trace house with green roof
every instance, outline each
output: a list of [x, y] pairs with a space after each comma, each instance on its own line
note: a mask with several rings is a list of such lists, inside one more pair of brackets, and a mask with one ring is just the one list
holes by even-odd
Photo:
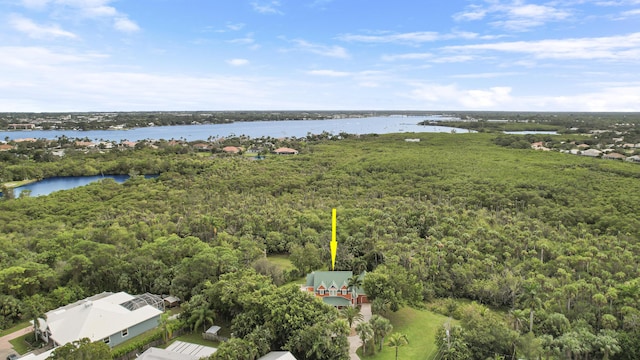
[[[357, 305], [368, 302], [366, 293], [361, 286], [353, 288], [349, 288], [349, 279], [353, 277], [353, 272], [349, 271], [316, 271], [307, 275], [306, 281], [303, 290], [313, 293], [316, 297], [320, 298], [326, 303], [334, 306], [340, 308]], [[364, 279], [364, 272], [358, 276], [361, 284]]]

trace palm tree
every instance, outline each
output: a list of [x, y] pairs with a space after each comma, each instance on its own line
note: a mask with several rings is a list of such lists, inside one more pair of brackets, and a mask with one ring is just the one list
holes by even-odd
[[214, 312], [209, 308], [209, 304], [205, 303], [200, 307], [194, 309], [189, 319], [189, 323], [193, 323], [193, 331], [201, 325], [203, 326], [203, 332], [207, 331], [206, 330], [206, 326], [207, 322], [213, 323], [214, 319]]
[[356, 330], [363, 344], [363, 355], [366, 355], [366, 342], [370, 340], [373, 336], [373, 329], [371, 325], [369, 323], [365, 322], [361, 322], [356, 326]]
[[163, 339], [165, 343], [171, 338], [173, 330], [173, 327], [170, 321], [170, 313], [166, 312], [160, 316], [160, 318], [159, 325], [162, 330], [163, 334]]
[[369, 321], [372, 326], [374, 332], [374, 336], [375, 342], [379, 343], [379, 350], [381, 352], [385, 337], [393, 330], [393, 326], [389, 320], [379, 315], [373, 315]]
[[350, 328], [352, 327], [354, 322], [361, 321], [365, 318], [364, 317], [360, 312], [360, 307], [354, 307], [348, 306], [350, 307], [346, 307], [341, 310], [341, 316], [346, 319], [348, 323]]
[[396, 353], [395, 359], [397, 360], [398, 358], [398, 348], [400, 347], [408, 344], [408, 340], [405, 334], [399, 333], [394, 333], [390, 335], [387, 345], [391, 347], [395, 348], [395, 355]]
[[522, 305], [530, 309], [529, 330], [531, 333], [533, 329], [533, 323], [535, 310], [542, 307], [542, 301], [538, 295], [538, 291], [539, 285], [535, 283], [524, 284], [524, 292], [522, 296]]
[[348, 279], [348, 286], [351, 290], [353, 298], [356, 301], [352, 304], [357, 304], [357, 288], [362, 286], [363, 282], [359, 275], [355, 274], [349, 278]]

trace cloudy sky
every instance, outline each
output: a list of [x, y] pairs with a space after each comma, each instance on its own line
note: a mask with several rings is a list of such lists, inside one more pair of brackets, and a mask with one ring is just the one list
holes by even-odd
[[640, 111], [640, 0], [565, 0], [545, 1], [505, 0], [393, 0], [0, 0], [0, 112], [16, 111], [237, 110], [342, 110], [346, 109], [441, 110], [623, 111]]

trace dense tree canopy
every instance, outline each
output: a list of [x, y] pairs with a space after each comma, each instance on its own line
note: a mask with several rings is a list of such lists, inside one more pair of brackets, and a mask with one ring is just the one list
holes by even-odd
[[[519, 337], [531, 332], [544, 351], [596, 356], [625, 359], [638, 352], [640, 324], [640, 276], [637, 260], [640, 256], [640, 165], [499, 147], [491, 134], [410, 134], [423, 140], [419, 143], [404, 142], [405, 135], [366, 136], [339, 141], [308, 141], [297, 156], [274, 156], [258, 162], [239, 157], [214, 157], [193, 153], [170, 153], [161, 148], [72, 156], [43, 166], [30, 160], [4, 166], [1, 171], [45, 176], [98, 173], [107, 169], [117, 173], [160, 173], [156, 179], [135, 176], [121, 185], [109, 180], [43, 197], [25, 197], [0, 201], [0, 325], [4, 326], [31, 316], [28, 304], [34, 296], [41, 295], [48, 309], [103, 291], [174, 293], [188, 300], [200, 294], [212, 310], [233, 321], [234, 333], [244, 340], [260, 325], [272, 334], [271, 349], [285, 348], [292, 337], [304, 340], [324, 329], [307, 328], [303, 321], [333, 323], [338, 314], [303, 296], [297, 288], [278, 288], [248, 269], [267, 254], [307, 252], [317, 259], [299, 259], [300, 270], [330, 266], [331, 208], [338, 208], [338, 270], [369, 271], [363, 285], [373, 296], [394, 307], [445, 297], [464, 298], [514, 314], [508, 329], [490, 325], [498, 333], [466, 343], [502, 355], [524, 347]], [[487, 326], [471, 313], [461, 334], [475, 334]], [[575, 341], [592, 344], [585, 351], [572, 347]], [[308, 309], [308, 317], [299, 318], [286, 315]]]

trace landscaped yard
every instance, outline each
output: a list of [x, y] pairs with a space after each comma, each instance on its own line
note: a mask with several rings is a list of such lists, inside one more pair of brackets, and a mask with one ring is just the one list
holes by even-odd
[[18, 354], [22, 355], [30, 351], [34, 350], [40, 346], [40, 343], [36, 344], [35, 341], [33, 331], [24, 335], [9, 341], [15, 350]]
[[[401, 332], [407, 336], [409, 344], [399, 348], [399, 359], [408, 360], [424, 360], [429, 359], [436, 349], [435, 340], [435, 333], [448, 319], [448, 317], [430, 312], [425, 310], [420, 310], [408, 307], [405, 307], [394, 313], [389, 313], [385, 315], [392, 323], [393, 327], [393, 332]], [[395, 349], [384, 345], [382, 352], [362, 357], [360, 348], [358, 354], [364, 359], [387, 360], [395, 360]]]

